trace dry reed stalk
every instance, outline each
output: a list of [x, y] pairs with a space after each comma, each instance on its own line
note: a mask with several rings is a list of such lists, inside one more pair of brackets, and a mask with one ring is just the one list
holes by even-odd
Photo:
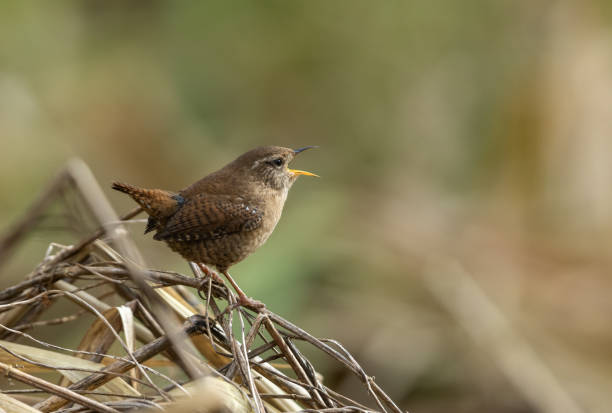
[[[203, 394], [219, 394], [217, 410], [267, 412], [294, 411], [345, 412], [365, 411], [402, 412], [399, 408], [366, 373], [346, 349], [333, 340], [322, 340], [268, 310], [256, 313], [231, 305], [237, 301], [233, 292], [202, 274], [198, 266], [191, 265], [195, 277], [147, 268], [123, 224], [139, 213], [137, 208], [119, 219], [86, 165], [80, 161], [72, 161], [26, 213], [0, 241], [0, 263], [7, 258], [50, 206], [59, 200], [66, 202], [66, 191], [76, 193], [76, 204], [67, 209], [73, 214], [85, 210], [73, 221], [83, 223], [86, 216], [93, 216], [96, 229], [71, 247], [52, 244], [43, 261], [21, 281], [0, 291], [0, 333], [6, 341], [0, 344], [0, 370], [38, 390], [29, 394], [30, 399], [37, 396], [33, 412], [76, 411], [114, 412], [118, 409], [161, 407], [169, 411], [179, 411], [181, 395], [190, 395], [191, 404], [204, 410]], [[325, 386], [312, 364], [299, 350], [297, 343], [313, 346], [340, 363], [360, 380], [376, 408], [367, 407]], [[82, 335], [74, 335], [82, 343], [74, 350], [36, 339], [36, 327], [59, 328], [87, 314], [94, 317], [94, 324]], [[69, 300], [80, 308], [78, 312], [40, 321], [47, 309]], [[59, 385], [21, 370], [26, 364], [60, 373], [64, 377]], [[288, 364], [292, 377], [271, 365], [270, 361], [279, 359]], [[47, 348], [19, 345], [17, 352], [9, 348], [16, 339]], [[144, 362], [153, 358], [165, 360], [166, 370]], [[75, 362], [57, 363], [49, 359], [51, 353]], [[46, 351], [44, 361], [31, 357], [37, 352]], [[198, 288], [205, 305], [189, 289]], [[118, 342], [120, 355], [108, 353]], [[13, 403], [14, 399], [5, 397], [7, 404]], [[104, 361], [106, 367], [94, 363]]]

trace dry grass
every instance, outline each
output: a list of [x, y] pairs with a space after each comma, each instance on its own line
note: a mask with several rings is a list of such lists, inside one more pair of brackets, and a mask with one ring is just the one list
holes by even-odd
[[[0, 395], [0, 407], [7, 411], [111, 412], [146, 409], [172, 411], [324, 411], [331, 412], [372, 411], [397, 412], [401, 411], [342, 345], [334, 340], [319, 339], [267, 309], [256, 313], [234, 306], [237, 298], [231, 290], [201, 273], [195, 264], [190, 265], [196, 277], [146, 268], [123, 223], [140, 213], [138, 209], [118, 218], [86, 165], [74, 160], [49, 186], [15, 226], [0, 241], [0, 262], [9, 256], [55, 200], [74, 195], [86, 211], [70, 208], [66, 211], [70, 222], [81, 223], [91, 215], [101, 228], [74, 245], [51, 244], [43, 261], [20, 282], [0, 292], [0, 371], [12, 380], [24, 384], [3, 389]], [[340, 363], [363, 383], [363, 391], [370, 395], [371, 407], [364, 406], [327, 387], [313, 364], [299, 350], [304, 346], [311, 346]], [[40, 327], [72, 333], [79, 342], [75, 349], [36, 338]], [[91, 314], [94, 320], [86, 331], [66, 328], [68, 323]], [[47, 315], [65, 301], [77, 304], [60, 315]]]

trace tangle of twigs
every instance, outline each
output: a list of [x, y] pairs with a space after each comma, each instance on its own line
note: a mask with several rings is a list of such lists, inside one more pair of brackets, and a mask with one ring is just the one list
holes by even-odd
[[[52, 244], [41, 262], [19, 282], [0, 291], [0, 372], [25, 386], [1, 390], [0, 409], [6, 403], [20, 404], [34, 412], [113, 412], [155, 408], [170, 411], [190, 411], [180, 401], [187, 393], [199, 411], [214, 411], [220, 407], [230, 411], [278, 412], [282, 411], [327, 412], [402, 412], [341, 344], [333, 340], [319, 339], [275, 313], [265, 309], [257, 313], [235, 306], [236, 297], [232, 290], [205, 275], [197, 265], [190, 265], [196, 277], [144, 267], [136, 248], [122, 225], [141, 211], [136, 209], [118, 218], [85, 164], [74, 160], [48, 187], [19, 221], [0, 240], [0, 263], [6, 259], [55, 201], [72, 202], [67, 209], [73, 215], [80, 209], [88, 211], [72, 221], [85, 225], [87, 216], [94, 216], [93, 224], [79, 230], [90, 233], [72, 246]], [[365, 406], [327, 387], [313, 364], [299, 349], [304, 346], [312, 346], [338, 362], [363, 383], [364, 392], [370, 396], [372, 407]], [[93, 321], [87, 331], [72, 331], [80, 343], [75, 349], [42, 340], [37, 333], [40, 328], [66, 330], [66, 326], [89, 316]], [[50, 307], [67, 308], [67, 301], [73, 303], [67, 313], [40, 321]], [[58, 385], [36, 374], [41, 371], [58, 373], [62, 378]], [[278, 369], [271, 361], [284, 363], [288, 368]]]

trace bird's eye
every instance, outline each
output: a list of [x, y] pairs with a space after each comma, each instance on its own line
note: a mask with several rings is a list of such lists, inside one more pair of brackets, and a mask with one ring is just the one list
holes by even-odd
[[269, 162], [274, 166], [279, 167], [283, 165], [283, 159], [281, 158], [277, 158]]

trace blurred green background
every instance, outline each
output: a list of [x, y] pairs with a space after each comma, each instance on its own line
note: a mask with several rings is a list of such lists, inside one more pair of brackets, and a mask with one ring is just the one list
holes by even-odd
[[[320, 174], [322, 179], [301, 178], [292, 189], [281, 222], [265, 247], [232, 269], [234, 277], [248, 293], [316, 335], [340, 340], [403, 408], [416, 412], [466, 412], [607, 411], [612, 403], [611, 259], [608, 252], [612, 236], [612, 5], [606, 0], [564, 1], [310, 1], [223, 2], [103, 1], [2, 1], [0, 13], [0, 229], [10, 226], [68, 159], [76, 156], [88, 163], [120, 214], [134, 206], [127, 198], [109, 190], [114, 179], [142, 186], [178, 190], [250, 149], [265, 143], [291, 147], [321, 145], [297, 158], [293, 166]], [[41, 227], [2, 271], [2, 288], [20, 279], [40, 261], [55, 232]], [[186, 263], [143, 233], [143, 224], [130, 226], [150, 266], [189, 273]], [[361, 386], [322, 356], [319, 367], [327, 383], [360, 399]], [[475, 281], [492, 306], [481, 304], [471, 282]]]

